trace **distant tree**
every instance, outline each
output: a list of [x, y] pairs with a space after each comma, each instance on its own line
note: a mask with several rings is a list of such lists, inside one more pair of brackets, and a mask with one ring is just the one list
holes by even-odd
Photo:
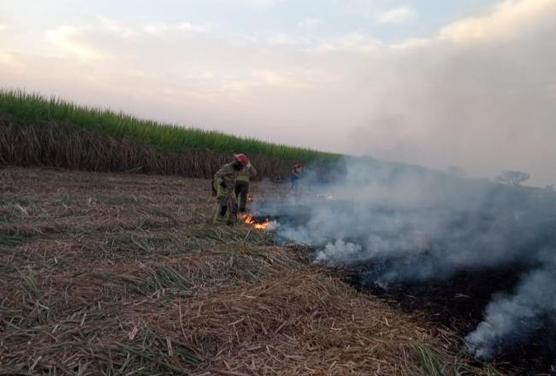
[[522, 183], [530, 178], [530, 174], [525, 172], [517, 171], [513, 171], [504, 171], [498, 176], [496, 178], [497, 181], [504, 184], [518, 186]]
[[449, 166], [446, 171], [447, 171], [448, 174], [459, 177], [463, 177], [466, 175], [465, 171], [461, 168], [457, 166]]

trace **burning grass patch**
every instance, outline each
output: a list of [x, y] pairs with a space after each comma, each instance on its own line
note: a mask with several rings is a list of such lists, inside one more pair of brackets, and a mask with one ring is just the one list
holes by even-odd
[[211, 226], [209, 227], [205, 226], [194, 228], [190, 238], [204, 241], [216, 242], [229, 244], [236, 243], [247, 243], [261, 245], [269, 245], [273, 243], [271, 234], [255, 230], [251, 228], [241, 225], [235, 227], [225, 226]]

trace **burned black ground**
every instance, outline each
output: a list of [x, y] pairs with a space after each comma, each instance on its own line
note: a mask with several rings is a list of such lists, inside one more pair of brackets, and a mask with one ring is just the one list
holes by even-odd
[[[406, 312], [419, 315], [425, 320], [448, 327], [458, 333], [461, 338], [457, 345], [463, 350], [464, 346], [463, 338], [482, 321], [485, 309], [488, 304], [496, 294], [502, 294], [512, 291], [527, 270], [524, 266], [512, 265], [502, 269], [495, 269], [460, 272], [448, 280], [432, 281], [408, 284], [394, 284], [384, 288], [370, 282], [366, 275], [373, 269], [371, 264], [364, 267], [339, 270], [345, 281], [360, 291], [366, 292], [384, 299], [387, 303]], [[503, 344], [495, 361], [496, 365], [507, 372], [528, 375], [556, 374], [554, 361], [556, 360], [556, 328], [548, 326], [539, 327], [528, 340], [520, 344]]]

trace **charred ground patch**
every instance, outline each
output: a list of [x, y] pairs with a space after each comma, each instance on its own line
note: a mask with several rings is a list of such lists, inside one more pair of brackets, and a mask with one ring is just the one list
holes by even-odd
[[[494, 296], [507, 293], [513, 290], [527, 271], [526, 266], [512, 265], [502, 269], [478, 270], [459, 273], [447, 280], [422, 282], [407, 284], [399, 283], [390, 285], [386, 288], [374, 284], [367, 276], [374, 266], [368, 265], [357, 269], [339, 270], [345, 281], [360, 291], [372, 294], [382, 299], [390, 305], [398, 308], [405, 312], [417, 315], [423, 320], [449, 328], [458, 334], [461, 338], [454, 344], [460, 349], [464, 348], [463, 338], [483, 320], [485, 309]], [[551, 374], [554, 365], [556, 329], [546, 321], [544, 326], [539, 326], [526, 342], [518, 344], [501, 344], [499, 354], [496, 359], [496, 364], [505, 371], [531, 375], [544, 374]]]

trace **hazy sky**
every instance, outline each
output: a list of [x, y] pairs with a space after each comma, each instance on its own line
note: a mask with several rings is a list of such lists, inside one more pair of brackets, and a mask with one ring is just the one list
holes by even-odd
[[462, 167], [469, 175], [492, 177], [505, 168], [530, 172], [535, 184], [556, 183], [556, 0], [472, 0], [458, 1], [434, 0], [97, 0], [0, 0], [0, 86], [57, 95], [80, 103], [111, 108], [149, 118], [261, 138], [265, 140], [412, 163], [443, 169], [452, 165]]

